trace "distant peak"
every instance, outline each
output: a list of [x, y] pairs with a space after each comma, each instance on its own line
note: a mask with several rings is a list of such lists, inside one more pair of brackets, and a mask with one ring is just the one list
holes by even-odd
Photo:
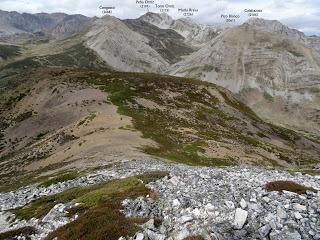
[[171, 16], [165, 13], [158, 13], [148, 12], [140, 17], [139, 19], [143, 20], [147, 20], [149, 22], [153, 22], [169, 24], [170, 25], [174, 20]]
[[272, 26], [274, 28], [288, 28], [288, 27], [277, 20], [269, 20], [261, 18], [251, 18], [246, 21], [247, 25], [248, 24], [261, 27], [268, 27]]
[[280, 34], [298, 38], [304, 37], [304, 34], [298, 30], [289, 28], [289, 27], [277, 20], [269, 20], [261, 18], [251, 18], [245, 22], [247, 24], [258, 27], [265, 30]]
[[147, 17], [156, 17], [161, 18], [172, 19], [172, 17], [166, 13], [161, 13], [147, 12], [147, 13], [141, 16], [142, 17], [146, 16]]
[[283, 24], [277, 20], [269, 20], [261, 18], [251, 18], [247, 20], [246, 23], [252, 25], [260, 26], [273, 25], [284, 26], [284, 24]]

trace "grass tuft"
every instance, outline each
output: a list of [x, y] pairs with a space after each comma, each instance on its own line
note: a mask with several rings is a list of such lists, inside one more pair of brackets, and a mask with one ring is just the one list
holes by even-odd
[[21, 228], [14, 230], [2, 233], [0, 233], [0, 240], [6, 240], [15, 239], [14, 237], [22, 235], [23, 236], [28, 236], [36, 233], [35, 229], [32, 227], [24, 227], [22, 228]]
[[56, 184], [60, 182], [64, 182], [70, 180], [72, 180], [81, 176], [83, 175], [77, 172], [70, 172], [60, 175], [56, 176], [45, 181], [41, 184], [41, 185], [45, 187], [49, 187], [51, 185]]
[[[56, 204], [61, 203], [65, 203], [69, 202], [73, 200], [76, 202], [83, 203], [81, 208], [90, 208], [98, 206], [99, 202], [105, 202], [109, 200], [114, 193], [121, 194], [126, 193], [126, 196], [130, 197], [130, 189], [135, 188], [135, 193], [139, 192], [143, 195], [147, 195], [147, 191], [145, 189], [143, 184], [140, 179], [144, 179], [146, 184], [147, 182], [154, 181], [167, 175], [166, 173], [160, 172], [154, 173], [148, 173], [135, 177], [131, 177], [124, 179], [119, 180], [115, 180], [91, 186], [79, 187], [68, 189], [63, 192], [53, 195], [48, 196], [44, 196], [31, 202], [31, 203], [23, 207], [18, 208], [11, 210], [18, 218], [22, 219], [29, 220], [34, 217], [36, 218], [40, 218], [46, 215]], [[50, 183], [62, 180], [63, 178], [67, 179], [67, 178], [76, 176], [71, 174], [72, 175], [63, 175], [57, 178], [50, 182]], [[45, 184], [48, 185], [49, 183]]]
[[153, 181], [166, 175], [167, 173], [158, 172], [154, 173], [149, 173], [136, 177], [131, 177], [119, 180], [111, 181], [94, 190], [90, 191], [78, 197], [75, 201], [83, 203], [78, 208], [69, 210], [72, 213], [80, 213], [80, 216], [77, 220], [66, 225], [49, 234], [46, 240], [51, 240], [56, 238], [60, 240], [88, 240], [92, 239], [99, 240], [117, 240], [122, 236], [132, 236], [140, 229], [137, 225], [145, 223], [147, 219], [137, 218], [126, 218], [121, 212], [122, 205], [121, 202], [126, 198], [135, 198], [139, 196], [145, 196], [149, 194], [149, 190], [145, 188], [144, 184], [139, 179], [143, 179], [146, 181]]
[[205, 239], [201, 236], [190, 236], [184, 239], [185, 240], [203, 240]]
[[169, 172], [159, 171], [157, 171], [153, 172], [147, 173], [136, 177], [139, 179], [145, 184], [147, 184], [151, 182], [153, 182], [159, 179], [169, 175]]
[[274, 182], [270, 182], [265, 185], [265, 189], [268, 191], [278, 191], [280, 192], [284, 190], [287, 191], [293, 192], [299, 194], [305, 194], [307, 190], [308, 191], [312, 191], [315, 192], [316, 190], [312, 188], [304, 186], [294, 182], [290, 181], [272, 181]]

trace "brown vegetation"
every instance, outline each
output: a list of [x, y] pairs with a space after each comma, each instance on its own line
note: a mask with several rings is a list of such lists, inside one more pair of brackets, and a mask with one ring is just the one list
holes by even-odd
[[[112, 181], [103, 185], [100, 188], [89, 191], [84, 195], [82, 195], [76, 199], [76, 202], [81, 202], [81, 205], [73, 209], [69, 210], [69, 217], [75, 214], [79, 215], [78, 219], [64, 226], [49, 234], [49, 236], [45, 239], [50, 240], [57, 238], [60, 240], [87, 240], [91, 239], [100, 240], [117, 240], [122, 236], [132, 236], [140, 229], [138, 225], [142, 224], [148, 220], [143, 218], [128, 218], [120, 212], [122, 205], [121, 203], [124, 198], [134, 198], [141, 196], [152, 195], [141, 181], [141, 179], [153, 181], [164, 176], [165, 172], [161, 174], [157, 172], [153, 174], [149, 173], [135, 177], [130, 177], [125, 179]], [[155, 225], [161, 225], [161, 219], [156, 219]]]
[[0, 240], [5, 240], [12, 239], [16, 236], [24, 235], [27, 236], [31, 235], [35, 233], [35, 229], [32, 227], [24, 227], [22, 228], [21, 228], [14, 230], [2, 233], [0, 233]]
[[185, 240], [203, 240], [205, 239], [201, 236], [190, 236], [184, 239]]
[[315, 189], [301, 185], [297, 183], [290, 181], [272, 181], [274, 182], [270, 182], [265, 185], [265, 189], [268, 191], [278, 191], [280, 192], [284, 190], [300, 194], [305, 194], [307, 190], [308, 191], [315, 191]]

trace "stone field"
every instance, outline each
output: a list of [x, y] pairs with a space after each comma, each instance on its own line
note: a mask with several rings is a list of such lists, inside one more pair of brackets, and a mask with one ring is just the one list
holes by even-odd
[[[36, 234], [29, 236], [29, 239], [44, 239], [50, 232], [76, 219], [77, 215], [71, 218], [65, 217], [69, 209], [81, 203], [72, 202], [63, 204], [58, 204], [42, 219], [32, 219], [28, 221], [16, 219], [10, 210], [27, 204], [33, 200], [46, 195], [51, 195], [73, 187], [92, 185], [114, 179], [124, 178], [154, 171], [168, 171], [170, 175], [146, 185], [157, 195], [156, 199], [148, 196], [142, 196], [136, 199], [126, 199], [122, 202], [124, 214], [128, 217], [143, 217], [150, 220], [141, 226], [141, 230], [133, 237], [123, 236], [122, 239], [149, 240], [159, 240], [163, 239], [182, 240], [192, 236], [200, 236], [204, 239], [288, 239], [292, 240], [305, 239], [320, 240], [320, 177], [280, 171], [248, 166], [243, 166], [220, 168], [197, 167], [184, 165], [164, 163], [159, 161], [125, 161], [108, 169], [101, 170], [86, 176], [45, 187], [35, 185], [22, 188], [16, 191], [0, 194], [0, 233], [26, 226], [32, 226], [37, 230]], [[265, 188], [266, 183], [278, 180], [292, 181], [314, 189], [301, 194], [285, 191], [280, 192], [272, 191], [268, 192]], [[28, 239], [18, 235], [15, 239]]]

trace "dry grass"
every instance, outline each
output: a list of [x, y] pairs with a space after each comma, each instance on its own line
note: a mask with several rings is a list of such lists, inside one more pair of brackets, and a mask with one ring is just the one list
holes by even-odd
[[59, 240], [84, 240], [88, 239], [103, 240], [118, 240], [122, 236], [131, 236], [135, 234], [140, 229], [136, 224], [141, 224], [145, 222], [145, 219], [140, 219], [126, 218], [119, 210], [121, 207], [121, 201], [124, 197], [120, 195], [114, 198], [106, 203], [101, 203], [99, 206], [89, 210], [82, 215], [77, 220], [62, 227], [51, 233], [46, 239], [55, 239], [57, 236]]
[[119, 183], [123, 182], [122, 190], [118, 185], [118, 191], [112, 187], [112, 192], [107, 188], [94, 191], [82, 197], [84, 204], [84, 208], [78, 211], [73, 211], [81, 214], [77, 220], [62, 227], [53, 232], [46, 238], [47, 240], [55, 239], [57, 236], [59, 240], [85, 240], [89, 239], [102, 240], [117, 240], [122, 236], [132, 236], [140, 229], [137, 225], [145, 222], [145, 219], [141, 219], [127, 218], [119, 211], [122, 207], [121, 203], [124, 198], [141, 196], [144, 196], [148, 194], [147, 190], [142, 183], [141, 183], [135, 178], [129, 178], [126, 180], [118, 181]]
[[293, 192], [299, 194], [305, 194], [307, 190], [308, 191], [316, 191], [315, 189], [301, 185], [297, 183], [290, 181], [272, 181], [274, 182], [270, 182], [265, 185], [265, 189], [268, 191], [278, 191], [280, 192], [284, 190], [287, 191]]
[[16, 236], [23, 235], [27, 236], [31, 235], [35, 233], [35, 229], [32, 227], [24, 227], [22, 228], [21, 228], [14, 230], [8, 232], [0, 233], [0, 240], [5, 240], [12, 239]]
[[203, 240], [205, 239], [201, 236], [190, 236], [184, 239], [185, 240]]
[[[140, 228], [137, 226], [147, 221], [149, 219], [137, 218], [126, 218], [120, 211], [122, 207], [121, 201], [126, 198], [135, 198], [139, 196], [154, 196], [156, 199], [156, 194], [150, 191], [145, 187], [145, 183], [152, 181], [154, 181], [167, 175], [169, 173], [161, 172], [156, 172], [152, 173], [148, 173], [135, 177], [131, 177], [124, 179], [111, 181], [96, 189], [87, 192], [76, 198], [76, 202], [81, 202], [82, 204], [76, 208], [69, 210], [69, 217], [75, 214], [80, 215], [77, 220], [66, 225], [49, 234], [46, 240], [51, 240], [57, 238], [61, 240], [117, 240], [122, 236], [133, 236]], [[157, 219], [155, 225], [161, 225], [161, 219]]]

